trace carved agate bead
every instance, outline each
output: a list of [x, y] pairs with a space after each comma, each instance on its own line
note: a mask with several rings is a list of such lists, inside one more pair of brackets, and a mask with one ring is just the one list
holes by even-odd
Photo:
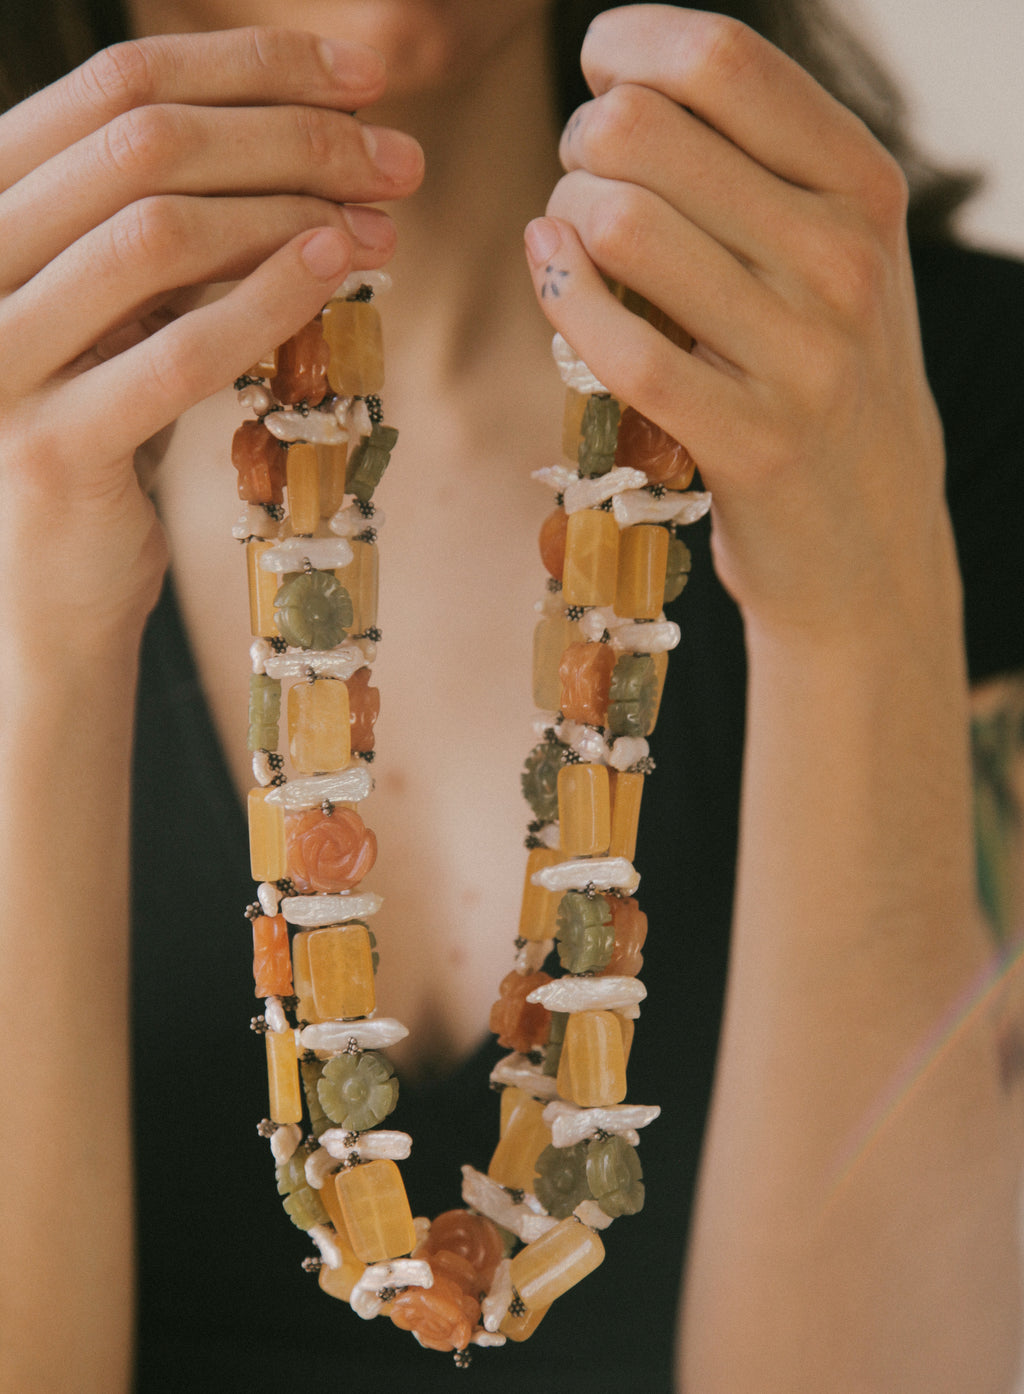
[[273, 752], [278, 747], [281, 697], [281, 682], [264, 674], [251, 674], [249, 681], [249, 718], [247, 747], [250, 752], [261, 750]]
[[336, 1055], [326, 1062], [317, 1088], [321, 1105], [325, 1113], [336, 1125], [349, 1131], [360, 1132], [377, 1127], [394, 1109], [398, 1096], [398, 1083], [389, 1060], [378, 1051]]
[[283, 504], [286, 469], [285, 452], [281, 444], [260, 421], [249, 420], [242, 423], [235, 431], [232, 442], [232, 462], [238, 473], [238, 495], [245, 501], [258, 504]]
[[561, 965], [569, 973], [576, 975], [597, 972], [605, 968], [611, 957], [615, 937], [611, 910], [607, 898], [599, 895], [589, 896], [582, 892], [570, 891], [563, 896], [559, 905], [556, 937]]
[[340, 680], [325, 678], [309, 683], [296, 683], [289, 689], [287, 706], [289, 751], [292, 761], [300, 774], [328, 773], [345, 768], [350, 762], [350, 717], [347, 685]]
[[612, 677], [609, 695], [608, 728], [615, 736], [646, 737], [653, 728], [657, 711], [658, 691], [657, 674], [652, 656], [648, 654], [624, 654], [617, 661]]
[[253, 922], [253, 967], [256, 997], [263, 998], [274, 996], [287, 997], [293, 993], [293, 985], [289, 939], [287, 924], [282, 915], [270, 916], [257, 916]]
[[665, 528], [655, 525], [641, 524], [623, 530], [620, 535], [616, 597], [614, 607], [616, 614], [624, 618], [657, 619], [663, 606], [669, 542], [669, 535]]
[[314, 320], [308, 323], [278, 349], [275, 373], [271, 380], [271, 387], [279, 402], [288, 405], [303, 402], [312, 407], [320, 404], [327, 392], [327, 371], [330, 358], [330, 351], [318, 321]]
[[363, 503], [369, 502], [389, 463], [391, 453], [397, 441], [398, 430], [390, 426], [375, 424], [372, 428], [370, 435], [362, 439], [349, 457], [346, 473], [346, 490]]
[[558, 742], [546, 741], [534, 747], [527, 757], [521, 779], [522, 791], [536, 818], [542, 822], [554, 821], [558, 813], [558, 779], [562, 764], [562, 747]]
[[300, 1148], [289, 1161], [276, 1168], [278, 1193], [285, 1197], [284, 1208], [297, 1228], [307, 1231], [316, 1225], [325, 1224], [329, 1218], [318, 1191], [309, 1185], [305, 1173], [306, 1152]]
[[670, 536], [666, 564], [665, 582], [663, 596], [663, 604], [667, 604], [679, 596], [686, 585], [692, 565], [691, 553], [681, 538]]
[[634, 897], [622, 898], [617, 897], [610, 900], [615, 939], [612, 955], [604, 970], [605, 974], [626, 977], [637, 977], [643, 965], [641, 949], [646, 939], [648, 927], [647, 918]]
[[545, 1308], [599, 1266], [604, 1256], [604, 1246], [598, 1235], [571, 1216], [563, 1220], [539, 1238], [526, 1245], [512, 1258], [510, 1266], [510, 1281], [529, 1311]]
[[609, 644], [577, 642], [566, 647], [559, 664], [560, 696], [558, 706], [568, 720], [602, 727], [606, 722], [610, 686], [616, 662], [616, 654]]
[[499, 1044], [509, 1049], [524, 1053], [545, 1043], [549, 1030], [550, 1014], [546, 1008], [526, 1001], [528, 994], [552, 980], [549, 974], [541, 972], [524, 975], [512, 971], [503, 978], [499, 990], [499, 997], [491, 1007], [489, 1029], [497, 1035]]
[[[318, 1087], [322, 1072], [322, 1065], [320, 1061], [313, 1059], [300, 1061], [300, 1076], [312, 1133], [318, 1138], [328, 1129], [332, 1127], [332, 1122], [324, 1112], [319, 1098]], [[325, 1200], [332, 1223], [337, 1223], [331, 1204]]]
[[565, 563], [563, 575], [563, 597], [567, 605], [590, 607], [610, 606], [614, 602], [617, 583], [619, 528], [613, 515], [600, 509], [585, 509], [571, 515], [568, 520]]
[[310, 571], [293, 574], [280, 586], [275, 597], [276, 622], [281, 635], [289, 645], [309, 649], [330, 649], [340, 644], [346, 636], [352, 623], [353, 609], [350, 597], [332, 571]]
[[412, 1252], [417, 1242], [416, 1232], [401, 1175], [395, 1161], [380, 1159], [344, 1170], [335, 1176], [335, 1185], [352, 1248], [361, 1261], [368, 1264], [386, 1261]]
[[358, 670], [347, 682], [350, 717], [350, 743], [352, 752], [363, 753], [373, 750], [375, 742], [374, 727], [380, 711], [380, 694], [377, 688], [370, 686], [371, 672], [367, 666]]
[[651, 484], [659, 484], [676, 489], [686, 489], [691, 482], [695, 471], [694, 462], [684, 447], [653, 422], [631, 407], [625, 407], [619, 428], [615, 462], [617, 466], [643, 470]]
[[580, 763], [564, 766], [558, 774], [558, 803], [561, 849], [566, 856], [602, 856], [607, 853], [611, 835], [609, 774], [606, 766]]
[[539, 546], [542, 563], [550, 575], [556, 580], [561, 581], [564, 570], [568, 516], [563, 508], [558, 507], [543, 522], [539, 536]]
[[364, 396], [381, 393], [384, 382], [383, 338], [380, 317], [376, 306], [368, 302], [334, 300], [324, 310], [322, 316], [322, 331], [329, 348], [328, 381], [338, 396]]
[[547, 1211], [557, 1219], [569, 1217], [579, 1204], [593, 1198], [587, 1181], [587, 1142], [581, 1142], [567, 1147], [547, 1146], [536, 1159], [536, 1179], [534, 1191], [538, 1199]]
[[285, 818], [288, 875], [299, 892], [335, 894], [351, 890], [367, 875], [375, 863], [377, 851], [376, 837], [355, 810], [342, 806], [329, 807], [329, 811], [317, 808], [288, 813]]
[[641, 1167], [636, 1150], [620, 1136], [614, 1135], [587, 1144], [586, 1177], [589, 1189], [605, 1214], [612, 1218], [638, 1213], [643, 1207], [645, 1196]]
[[616, 442], [619, 428], [620, 408], [618, 401], [611, 396], [593, 395], [587, 399], [581, 422], [581, 437], [578, 445], [577, 456], [579, 471], [582, 476], [594, 476], [606, 474], [615, 464]]

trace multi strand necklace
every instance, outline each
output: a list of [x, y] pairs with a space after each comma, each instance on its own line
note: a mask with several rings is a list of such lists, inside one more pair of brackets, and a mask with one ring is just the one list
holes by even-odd
[[[526, 759], [521, 786], [532, 813], [515, 958], [491, 1011], [490, 1026], [508, 1052], [491, 1074], [500, 1095], [500, 1137], [486, 1173], [463, 1166], [462, 1206], [430, 1220], [413, 1216], [398, 1164], [410, 1155], [411, 1137], [386, 1125], [399, 1091], [386, 1049], [408, 1034], [401, 1022], [376, 1012], [374, 918], [382, 898], [368, 887], [378, 845], [361, 812], [370, 793], [379, 692], [370, 684], [377, 645], [378, 531], [384, 519], [373, 500], [398, 436], [383, 415], [384, 359], [376, 294], [389, 286], [385, 272], [351, 276], [320, 315], [236, 383], [242, 405], [254, 414], [234, 434], [232, 457], [246, 511], [233, 531], [246, 552], [252, 636], [248, 742], [255, 781], [248, 798], [251, 862], [259, 897], [246, 913], [252, 923], [255, 989], [265, 1008], [252, 1024], [265, 1038], [270, 1105], [259, 1131], [270, 1143], [285, 1211], [318, 1250], [306, 1263], [324, 1290], [366, 1318], [382, 1315], [465, 1364], [472, 1346], [524, 1340], [535, 1330], [554, 1300], [602, 1263], [604, 1229], [644, 1205], [638, 1134], [660, 1110], [626, 1102], [626, 1066], [644, 987], [638, 976], [648, 923], [634, 896], [639, 879], [633, 865], [640, 805], [669, 651], [680, 635], [662, 609], [685, 585], [691, 558], [676, 529], [707, 511], [709, 495], [689, 490], [695, 467], [682, 446], [607, 391], [557, 335], [554, 354], [567, 390], [562, 463], [535, 472], [556, 501], [540, 532], [540, 553], [549, 577], [534, 640], [535, 744]], [[679, 331], [626, 292], [626, 303], [681, 342]]]

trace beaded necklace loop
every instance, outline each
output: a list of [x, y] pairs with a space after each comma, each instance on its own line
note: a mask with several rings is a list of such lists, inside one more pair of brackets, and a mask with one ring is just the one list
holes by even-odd
[[[653, 768], [647, 738], [655, 725], [668, 659], [680, 633], [662, 609], [685, 586], [691, 558], [675, 529], [708, 511], [709, 495], [688, 490], [695, 468], [684, 448], [605, 389], [558, 335], [553, 349], [567, 392], [563, 447], [569, 461], [534, 473], [555, 495], [555, 508], [542, 525], [539, 551], [549, 578], [534, 641], [535, 745], [526, 758], [521, 787], [530, 807], [525, 878], [513, 968], [502, 981], [489, 1023], [507, 1053], [490, 1076], [500, 1092], [500, 1137], [486, 1174], [463, 1166], [462, 1205], [431, 1220], [413, 1217], [398, 1164], [410, 1154], [412, 1138], [385, 1125], [399, 1094], [387, 1049], [408, 1034], [401, 1022], [376, 1014], [374, 917], [382, 897], [362, 886], [376, 862], [378, 842], [359, 811], [373, 790], [374, 725], [381, 703], [371, 675], [377, 647], [378, 533], [384, 520], [373, 499], [398, 437], [383, 415], [384, 359], [375, 295], [391, 284], [385, 272], [351, 276], [320, 316], [237, 382], [241, 405], [255, 414], [236, 430], [231, 452], [246, 510], [233, 531], [246, 551], [252, 637], [248, 740], [255, 781], [248, 798], [251, 863], [259, 893], [251, 907], [255, 991], [265, 1009], [252, 1023], [265, 1039], [270, 1107], [258, 1130], [270, 1143], [285, 1211], [316, 1245], [319, 1286], [365, 1318], [382, 1315], [465, 1365], [471, 1346], [523, 1340], [535, 1330], [554, 1300], [598, 1266], [605, 1255], [601, 1231], [644, 1205], [638, 1134], [660, 1110], [626, 1102], [626, 1066], [644, 987], [638, 977], [648, 923], [634, 896], [639, 879], [633, 865], [643, 781]], [[678, 339], [678, 331], [627, 293], [626, 303]], [[279, 746], [283, 700], [288, 768]]]

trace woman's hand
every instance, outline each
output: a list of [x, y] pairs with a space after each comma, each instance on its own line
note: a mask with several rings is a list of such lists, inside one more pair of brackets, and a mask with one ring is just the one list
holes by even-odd
[[[416, 142], [401, 133], [368, 127], [348, 113], [381, 97], [386, 80], [380, 56], [362, 45], [321, 42], [312, 35], [272, 30], [237, 30], [223, 33], [149, 39], [109, 49], [0, 118], [0, 440], [4, 518], [0, 550], [10, 575], [29, 579], [17, 595], [16, 617], [56, 623], [69, 642], [136, 631], [156, 593], [165, 562], [165, 546], [149, 501], [137, 485], [133, 465], [135, 449], [186, 409], [229, 382], [310, 319], [351, 269], [379, 267], [391, 254], [395, 234], [386, 214], [361, 204], [411, 194], [421, 179], [422, 155]], [[226, 296], [201, 303], [206, 285], [237, 280]]]
[[[726, 18], [655, 4], [604, 12], [586, 35], [581, 62], [595, 98], [577, 111], [562, 136], [563, 177], [549, 202], [549, 218], [531, 226], [527, 245], [542, 309], [603, 383], [689, 447], [713, 496], [716, 567], [753, 629], [776, 635], [840, 638], [891, 615], [957, 614], [958, 586], [944, 501], [942, 432], [924, 374], [905, 230], [906, 186], [898, 166], [861, 123], [791, 61], [746, 27]], [[646, 296], [693, 335], [697, 348], [689, 355], [623, 308], [603, 284], [597, 269]], [[553, 268], [559, 274], [560, 295], [544, 294]]]

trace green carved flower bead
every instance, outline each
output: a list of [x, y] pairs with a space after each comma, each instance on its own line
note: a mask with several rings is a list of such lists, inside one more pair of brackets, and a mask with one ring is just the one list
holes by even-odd
[[324, 1112], [319, 1098], [318, 1087], [322, 1072], [322, 1067], [319, 1061], [301, 1061], [300, 1066], [300, 1075], [312, 1132], [317, 1138], [333, 1124]]
[[369, 502], [389, 463], [391, 453], [397, 441], [398, 433], [396, 428], [377, 424], [372, 427], [371, 434], [362, 440], [352, 453], [346, 471], [346, 491], [363, 503]]
[[562, 1149], [549, 1144], [540, 1154], [536, 1164], [535, 1194], [549, 1214], [560, 1219], [568, 1217], [580, 1203], [593, 1198], [587, 1179], [587, 1142], [582, 1142]]
[[614, 736], [646, 737], [650, 732], [655, 720], [657, 692], [657, 677], [653, 659], [650, 654], [624, 654], [616, 662], [609, 691], [608, 728]]
[[589, 1189], [603, 1211], [612, 1218], [638, 1213], [643, 1207], [645, 1195], [641, 1166], [636, 1150], [620, 1136], [614, 1135], [589, 1143], [585, 1167]]
[[261, 750], [276, 751], [278, 745], [281, 698], [281, 682], [264, 674], [251, 674], [249, 682], [249, 708], [248, 751], [253, 752]]
[[361, 1132], [378, 1126], [395, 1107], [398, 1095], [398, 1082], [394, 1079], [391, 1063], [377, 1051], [338, 1055], [325, 1063], [317, 1094], [324, 1111], [333, 1122], [349, 1131]]
[[353, 621], [353, 605], [349, 593], [332, 572], [314, 570], [291, 575], [279, 588], [275, 597], [275, 618], [280, 634], [290, 646], [310, 649], [330, 649], [343, 642]]
[[678, 597], [686, 585], [692, 565], [692, 558], [689, 549], [680, 537], [670, 535], [667, 557], [663, 603], [666, 604]]
[[306, 1151], [300, 1148], [289, 1160], [276, 1168], [278, 1192], [285, 1197], [284, 1208], [294, 1224], [302, 1230], [310, 1230], [313, 1226], [328, 1223], [328, 1216], [317, 1191], [308, 1184], [305, 1173]]
[[552, 1012], [548, 1038], [544, 1048], [542, 1071], [547, 1076], [556, 1077], [558, 1072], [569, 1014], [568, 1012]]
[[581, 436], [578, 447], [578, 465], [581, 476], [598, 476], [608, 473], [614, 465], [621, 411], [617, 400], [609, 396], [593, 395], [588, 398], [582, 419]]
[[527, 757], [521, 779], [523, 794], [538, 820], [542, 822], [556, 821], [558, 814], [558, 800], [557, 789], [558, 773], [562, 766], [562, 747], [558, 742], [546, 741], [534, 747]]
[[597, 972], [606, 967], [611, 958], [614, 947], [615, 933], [609, 904], [604, 896], [589, 897], [582, 892], [570, 891], [562, 896], [558, 906], [556, 938], [561, 965], [568, 973], [581, 974]]

